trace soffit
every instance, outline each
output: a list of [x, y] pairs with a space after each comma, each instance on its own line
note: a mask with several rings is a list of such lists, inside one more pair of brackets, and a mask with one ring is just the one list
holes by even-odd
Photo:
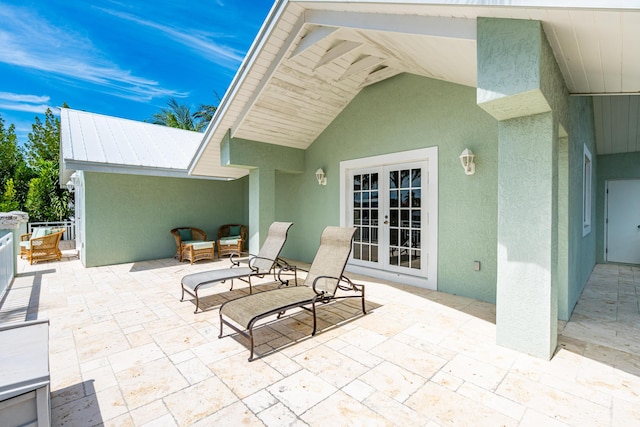
[[[528, 6], [478, 6], [442, 4], [447, 2], [332, 2], [302, 1], [277, 2], [224, 99], [191, 166], [191, 173], [206, 175], [215, 166], [213, 152], [229, 130], [232, 137], [306, 149], [364, 87], [405, 72], [476, 87], [476, 18], [484, 17], [540, 20], [571, 94], [605, 94], [640, 93], [640, 50], [635, 48], [634, 40], [640, 40], [640, 13], [636, 8], [622, 9], [613, 4], [605, 8], [595, 7], [596, 2], [587, 2], [587, 7], [553, 7], [545, 2], [527, 2]], [[536, 8], [535, 3], [545, 4]]]

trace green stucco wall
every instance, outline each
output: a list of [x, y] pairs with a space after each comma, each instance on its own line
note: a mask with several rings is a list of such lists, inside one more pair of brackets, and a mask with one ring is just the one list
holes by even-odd
[[175, 254], [175, 241], [169, 230], [181, 226], [191, 226], [203, 229], [211, 239], [217, 238], [217, 227], [227, 223], [247, 223], [248, 218], [246, 201], [248, 178], [227, 182], [196, 179], [167, 178], [132, 175], [85, 172], [85, 249], [85, 267], [98, 266], [153, 259], [170, 258]]
[[595, 209], [596, 209], [596, 215], [591, 217], [596, 219], [592, 221], [592, 234], [595, 225], [596, 247], [596, 258], [598, 263], [605, 263], [605, 242], [604, 238], [605, 234], [605, 205], [606, 201], [605, 184], [607, 180], [640, 179], [640, 152], [625, 153], [595, 156], [595, 149], [592, 153], [594, 162], [597, 161], [596, 178], [596, 193], [597, 197]]
[[[286, 218], [294, 222], [282, 255], [311, 262], [317, 248], [321, 231], [328, 225], [339, 225], [340, 217], [339, 182], [339, 161], [429, 147], [437, 146], [439, 162], [438, 290], [486, 301], [495, 302], [496, 264], [497, 149], [497, 122], [476, 105], [476, 89], [408, 74], [403, 74], [364, 89], [343, 111], [307, 150], [305, 157], [306, 172], [302, 175], [291, 175], [280, 173], [276, 174], [276, 219]], [[476, 173], [470, 177], [464, 174], [458, 157], [465, 148], [470, 148], [476, 155]], [[314, 173], [321, 166], [327, 174], [327, 186], [318, 186]], [[474, 260], [481, 261], [480, 272], [473, 271]]]
[[596, 259], [596, 228], [597, 218], [596, 203], [592, 203], [592, 225], [591, 232], [583, 238], [583, 220], [582, 216], [583, 202], [583, 164], [584, 146], [587, 146], [592, 155], [593, 180], [592, 187], [592, 201], [596, 200], [597, 191], [595, 182], [597, 171], [600, 166], [595, 154], [596, 150], [592, 99], [588, 97], [569, 97], [569, 123], [568, 160], [569, 164], [568, 177], [568, 211], [569, 220], [566, 236], [559, 236], [559, 239], [565, 238], [565, 242], [559, 241], [559, 245], [567, 245], [568, 260], [566, 269], [567, 279], [567, 285], [559, 288], [558, 318], [562, 320], [568, 320], [595, 265]]

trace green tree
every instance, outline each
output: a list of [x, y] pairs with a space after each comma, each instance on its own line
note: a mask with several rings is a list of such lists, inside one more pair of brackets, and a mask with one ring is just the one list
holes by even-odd
[[217, 110], [217, 107], [212, 105], [207, 105], [201, 104], [196, 112], [193, 113], [193, 116], [197, 121], [198, 126], [200, 131], [205, 128], [212, 119], [214, 115]]
[[[11, 203], [11, 210], [24, 210], [24, 206], [28, 190], [28, 186], [30, 179], [34, 176], [33, 172], [26, 163], [24, 151], [18, 143], [13, 123], [7, 128], [3, 119], [0, 116], [0, 193], [2, 195], [2, 203], [7, 203], [6, 196], [11, 193], [11, 202], [15, 201], [18, 205]], [[0, 211], [7, 211], [8, 205], [4, 204]], [[10, 191], [8, 187], [10, 180], [12, 188]]]
[[59, 168], [58, 163], [51, 160], [46, 160], [40, 159], [37, 165], [37, 176], [30, 181], [26, 204], [26, 208], [32, 222], [45, 221], [60, 221], [66, 219], [70, 215], [69, 202], [71, 199], [70, 193], [65, 189], [60, 188], [59, 183]]
[[191, 111], [191, 107], [185, 104], [179, 104], [175, 99], [171, 98], [167, 103], [168, 107], [160, 110], [159, 112], [153, 114], [150, 120], [151, 123], [176, 128], [195, 131], [199, 131], [198, 124], [196, 120], [195, 121]]
[[72, 198], [66, 188], [61, 188], [59, 181], [60, 119], [53, 115], [51, 109], [46, 110], [44, 124], [37, 116], [32, 127], [32, 132], [28, 135], [27, 154], [29, 165], [33, 172], [32, 177], [29, 181], [29, 185], [25, 203], [25, 207], [32, 222], [43, 221], [60, 221], [66, 219], [70, 214], [69, 202]]
[[166, 126], [194, 131], [204, 131], [217, 110], [217, 106], [201, 104], [196, 112], [192, 112], [190, 106], [186, 104], [179, 104], [175, 99], [171, 98], [167, 103], [168, 108], [161, 109], [159, 112], [153, 114], [148, 121], [152, 123]]
[[16, 198], [17, 194], [14, 185], [13, 178], [10, 178], [6, 184], [4, 193], [0, 199], [0, 212], [9, 212], [19, 210], [20, 205]]
[[57, 162], [59, 161], [60, 140], [60, 120], [53, 115], [52, 111], [48, 108], [45, 113], [45, 121], [43, 124], [39, 117], [35, 117], [35, 124], [32, 125], [32, 131], [28, 136], [27, 148], [28, 158], [31, 167], [36, 168], [40, 160], [51, 160]]

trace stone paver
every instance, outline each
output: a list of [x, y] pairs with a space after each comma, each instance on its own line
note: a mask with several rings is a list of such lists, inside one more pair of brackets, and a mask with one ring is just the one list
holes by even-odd
[[[495, 305], [352, 274], [356, 282], [366, 284], [368, 315], [362, 316], [356, 300], [347, 300], [319, 308], [319, 333], [311, 338], [310, 314], [297, 310], [282, 319], [269, 322], [255, 331], [258, 360], [248, 363], [248, 341], [225, 329], [226, 336], [219, 340], [219, 303], [248, 293], [239, 281], [233, 291], [221, 283], [204, 292], [205, 311], [193, 314], [193, 301], [180, 302], [180, 279], [187, 273], [230, 266], [228, 260], [204, 261], [191, 265], [167, 259], [84, 269], [73, 252], [66, 251], [62, 261], [32, 265], [19, 261], [19, 273], [0, 310], [0, 323], [39, 318], [50, 318], [50, 358], [53, 426], [182, 426], [193, 425], [306, 426], [322, 425], [413, 426], [640, 426], [640, 267], [597, 265], [569, 322], [559, 322], [558, 350], [551, 361], [536, 359], [495, 345]], [[266, 278], [255, 286], [257, 291], [273, 287]]]

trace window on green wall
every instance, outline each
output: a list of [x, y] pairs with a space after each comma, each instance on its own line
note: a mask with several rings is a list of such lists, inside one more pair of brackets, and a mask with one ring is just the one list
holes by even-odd
[[591, 195], [592, 181], [592, 157], [588, 147], [584, 144], [583, 169], [583, 237], [590, 233], [591, 227], [591, 205], [592, 199]]

